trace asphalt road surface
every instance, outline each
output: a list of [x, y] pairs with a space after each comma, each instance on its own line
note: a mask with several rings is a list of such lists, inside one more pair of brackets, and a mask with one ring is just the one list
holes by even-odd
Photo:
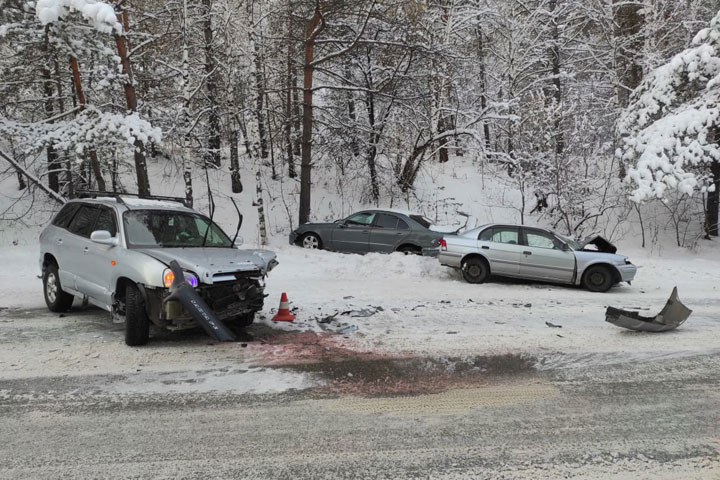
[[543, 366], [528, 356], [461, 358], [325, 358], [312, 362], [278, 367], [259, 354], [263, 346], [211, 345], [201, 332], [180, 334], [157, 341], [140, 350], [122, 346], [122, 326], [98, 319], [97, 312], [78, 312], [63, 319], [37, 311], [7, 311], [0, 315], [0, 478], [143, 478], [354, 479], [450, 478], [496, 479], [581, 478], [719, 479], [720, 471], [720, 355], [659, 358], [648, 363], [599, 365], [558, 359]]

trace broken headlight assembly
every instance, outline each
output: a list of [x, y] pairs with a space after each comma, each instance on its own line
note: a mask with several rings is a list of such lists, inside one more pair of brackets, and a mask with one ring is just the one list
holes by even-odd
[[[165, 269], [163, 273], [163, 284], [166, 288], [170, 288], [174, 280], [175, 276], [171, 269]], [[185, 281], [189, 284], [195, 289], [198, 285], [198, 278], [195, 274], [188, 272], [184, 271], [183, 273], [185, 278]]]

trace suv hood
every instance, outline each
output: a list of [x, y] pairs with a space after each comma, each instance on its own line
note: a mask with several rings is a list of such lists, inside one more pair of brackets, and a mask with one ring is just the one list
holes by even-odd
[[268, 250], [241, 250], [234, 248], [152, 248], [148, 249], [140, 249], [139, 251], [167, 265], [175, 259], [181, 267], [198, 275], [200, 282], [210, 284], [223, 280], [221, 274], [228, 274], [236, 272], [246, 272], [259, 271], [263, 276], [277, 265], [276, 254]]

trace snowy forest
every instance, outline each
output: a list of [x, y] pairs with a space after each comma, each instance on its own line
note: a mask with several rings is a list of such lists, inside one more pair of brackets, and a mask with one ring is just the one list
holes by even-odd
[[[644, 246], [662, 231], [681, 247], [718, 236], [718, 196], [720, 189], [720, 2], [705, 0], [147, 0], [0, 0], [0, 181], [5, 187], [0, 222], [25, 221], [35, 210], [50, 211], [82, 190], [182, 195], [198, 208], [207, 202], [208, 181], [217, 197], [247, 196], [243, 208], [247, 222], [259, 224], [259, 242], [300, 224], [339, 215], [338, 204], [410, 207], [432, 216], [466, 214], [482, 219], [482, 210], [498, 205], [508, 210], [503, 221], [540, 224], [577, 237], [600, 230], [612, 238], [631, 228]], [[492, 203], [459, 201], [486, 187], [494, 184]], [[464, 165], [462, 187], [437, 179], [457, 177], [456, 165]]]

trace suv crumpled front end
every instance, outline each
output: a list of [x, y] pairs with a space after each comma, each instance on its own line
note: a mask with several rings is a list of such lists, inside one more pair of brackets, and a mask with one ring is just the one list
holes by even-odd
[[275, 253], [267, 250], [240, 250], [233, 248], [154, 248], [140, 250], [140, 252], [153, 258], [168, 266], [163, 275], [163, 288], [148, 289], [150, 317], [155, 323], [170, 329], [175, 330], [194, 327], [196, 324], [191, 315], [176, 301], [164, 301], [170, 294], [169, 287], [174, 277], [169, 276], [169, 265], [173, 260], [177, 261], [188, 279], [195, 279], [193, 287], [219, 320], [240, 326], [246, 326], [252, 323], [254, 314], [263, 308], [264, 298], [265, 276], [278, 264]]

